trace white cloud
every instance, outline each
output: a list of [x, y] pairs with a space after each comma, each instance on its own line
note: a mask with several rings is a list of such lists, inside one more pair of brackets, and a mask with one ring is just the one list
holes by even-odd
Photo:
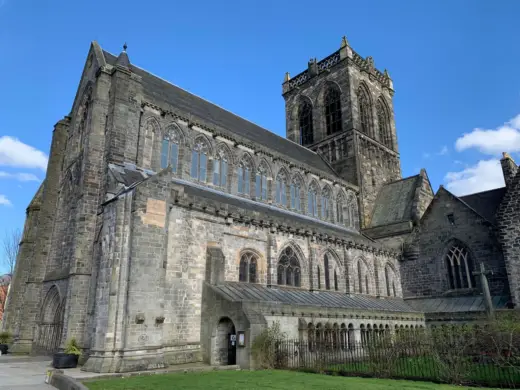
[[9, 206], [13, 205], [12, 204], [8, 198], [4, 195], [0, 194], [0, 205]]
[[17, 139], [9, 136], [2, 136], [0, 139], [0, 165], [11, 166], [25, 168], [38, 168], [44, 171], [46, 170], [48, 160], [48, 156], [43, 152], [31, 146], [24, 143]]
[[33, 181], [40, 182], [41, 180], [35, 175], [31, 173], [9, 173], [4, 171], [0, 171], [0, 179], [4, 178], [5, 179], [12, 179], [24, 182]]
[[485, 154], [496, 155], [502, 152], [520, 152], [520, 114], [503, 125], [493, 130], [476, 128], [472, 132], [464, 134], [464, 135], [456, 140], [455, 146], [458, 151], [463, 151], [469, 149], [474, 148]]
[[451, 192], [458, 196], [484, 191], [505, 186], [500, 161], [497, 159], [491, 159], [489, 160], [481, 160], [476, 165], [467, 167], [461, 171], [455, 172], [448, 172], [445, 177], [446, 188]]
[[445, 144], [438, 153], [438, 155], [444, 155], [448, 154], [448, 148]]

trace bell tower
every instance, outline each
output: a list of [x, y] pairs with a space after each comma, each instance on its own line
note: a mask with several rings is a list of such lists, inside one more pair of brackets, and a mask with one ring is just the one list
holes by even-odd
[[346, 38], [343, 36], [339, 50], [318, 62], [316, 58], [310, 59], [306, 70], [292, 78], [287, 72], [281, 87], [286, 106], [286, 134], [287, 138], [313, 150], [330, 163], [340, 177], [360, 187], [360, 208], [361, 228], [369, 225], [375, 200], [380, 189], [386, 183], [401, 179], [401, 171], [393, 109], [393, 83], [386, 69], [382, 72], [376, 69], [372, 57], [363, 58], [351, 48]]

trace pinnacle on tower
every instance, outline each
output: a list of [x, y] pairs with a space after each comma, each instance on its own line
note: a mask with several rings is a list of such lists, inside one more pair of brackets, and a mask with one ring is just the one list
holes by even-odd
[[347, 44], [349, 44], [347, 39], [346, 36], [343, 36], [341, 42], [340, 48], [344, 48], [345, 47], [349, 45]]
[[128, 56], [126, 51], [128, 46], [127, 47], [126, 41], [123, 46], [123, 50], [119, 55], [116, 62], [116, 66], [117, 66], [129, 69], [130, 65], [129, 57]]
[[286, 72], [284, 78], [284, 82], [286, 82], [290, 80], [291, 79], [290, 74], [289, 72]]
[[386, 68], [384, 70], [384, 76], [389, 79], [390, 79], [390, 76]]

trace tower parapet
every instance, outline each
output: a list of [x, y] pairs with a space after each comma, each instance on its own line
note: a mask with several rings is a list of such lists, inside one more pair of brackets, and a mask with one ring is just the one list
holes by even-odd
[[310, 59], [308, 69], [300, 73], [293, 77], [286, 76], [282, 85], [282, 96], [306, 83], [313, 78], [327, 71], [341, 62], [346, 60], [357, 66], [359, 70], [369, 74], [371, 80], [377, 80], [382, 86], [388, 88], [393, 94], [393, 83], [386, 69], [382, 72], [374, 67], [374, 59], [370, 56], [364, 58], [353, 50], [349, 45], [348, 41], [343, 36], [340, 49], [331, 54], [318, 62], [316, 59]]

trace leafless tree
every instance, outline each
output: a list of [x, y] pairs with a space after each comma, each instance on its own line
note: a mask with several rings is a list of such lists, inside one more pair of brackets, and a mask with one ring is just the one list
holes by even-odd
[[4, 257], [3, 264], [9, 274], [13, 275], [15, 266], [22, 234], [21, 233], [20, 229], [13, 229], [13, 230], [6, 232], [3, 241], [3, 259]]

